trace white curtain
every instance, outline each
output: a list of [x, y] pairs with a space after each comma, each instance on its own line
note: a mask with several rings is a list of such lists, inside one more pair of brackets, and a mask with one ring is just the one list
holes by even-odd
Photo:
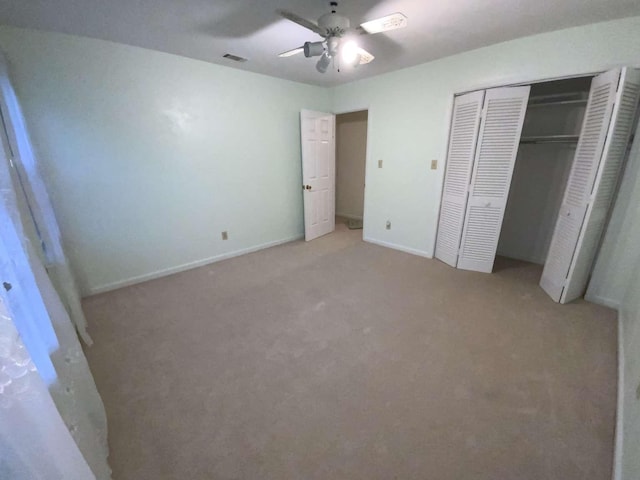
[[27, 203], [26, 207], [34, 224], [40, 247], [38, 251], [57, 290], [60, 295], [79, 334], [88, 346], [92, 343], [87, 331], [86, 321], [81, 306], [81, 302], [77, 287], [62, 246], [61, 236], [51, 203], [39, 170], [19, 103], [10, 80], [6, 58], [0, 50], [0, 110], [7, 143], [5, 150], [15, 161], [15, 170], [21, 181], [20, 189]]
[[0, 100], [2, 153], [0, 163], [0, 440], [0, 478], [23, 479], [87, 479], [108, 480], [112, 476], [107, 461], [108, 450], [105, 412], [80, 345], [76, 331], [90, 344], [79, 296], [62, 248], [57, 223], [34, 158], [18, 103], [8, 78], [4, 58], [0, 58]]

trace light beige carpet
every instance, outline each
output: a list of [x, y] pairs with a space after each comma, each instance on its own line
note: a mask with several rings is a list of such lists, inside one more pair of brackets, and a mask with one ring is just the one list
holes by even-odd
[[424, 259], [361, 242], [361, 231], [350, 231], [340, 223], [337, 232], [309, 243], [297, 242], [87, 299], [84, 303], [95, 345], [86, 351], [109, 417], [111, 460], [115, 480], [229, 479], [366, 479], [609, 480], [611, 475], [616, 395], [616, 318], [613, 311], [580, 301], [564, 306], [553, 303], [537, 286], [540, 267], [513, 261], [501, 261], [494, 275], [457, 271], [435, 260]]

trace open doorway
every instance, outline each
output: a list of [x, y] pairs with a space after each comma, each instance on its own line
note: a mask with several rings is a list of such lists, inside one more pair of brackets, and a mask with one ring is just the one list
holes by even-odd
[[364, 200], [368, 114], [367, 110], [345, 113], [336, 115], [336, 229], [352, 230], [362, 236], [364, 209]]

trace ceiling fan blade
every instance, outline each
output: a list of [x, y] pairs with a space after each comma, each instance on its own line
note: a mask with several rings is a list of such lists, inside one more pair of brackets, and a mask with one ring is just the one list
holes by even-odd
[[303, 52], [304, 51], [304, 47], [299, 47], [294, 49], [283, 52], [277, 55], [280, 56], [278, 57], [284, 58], [292, 56]]
[[361, 65], [369, 63], [374, 60], [375, 57], [370, 53], [363, 49], [359, 47], [358, 46], [357, 51], [360, 55], [360, 60], [359, 64]]
[[291, 21], [297, 24], [314, 32], [323, 37], [327, 36], [325, 30], [320, 27], [316, 24], [291, 12], [284, 10], [276, 10], [282, 17]]
[[401, 13], [398, 12], [370, 21], [362, 23], [356, 30], [357, 33], [362, 34], [373, 34], [403, 28], [407, 26], [407, 17]]

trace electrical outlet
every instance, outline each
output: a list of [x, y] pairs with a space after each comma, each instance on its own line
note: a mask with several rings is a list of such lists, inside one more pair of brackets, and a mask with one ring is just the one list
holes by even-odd
[[378, 161], [378, 168], [383, 168], [383, 160], [381, 159], [379, 160]]
[[386, 223], [386, 230], [390, 230], [391, 228], [391, 223], [392, 222], [388, 221]]
[[221, 231], [222, 240], [228, 240], [228, 233], [227, 231], [223, 231], [222, 233]]
[[437, 168], [438, 161], [436, 160], [431, 160], [431, 168], [432, 170], [436, 170]]

